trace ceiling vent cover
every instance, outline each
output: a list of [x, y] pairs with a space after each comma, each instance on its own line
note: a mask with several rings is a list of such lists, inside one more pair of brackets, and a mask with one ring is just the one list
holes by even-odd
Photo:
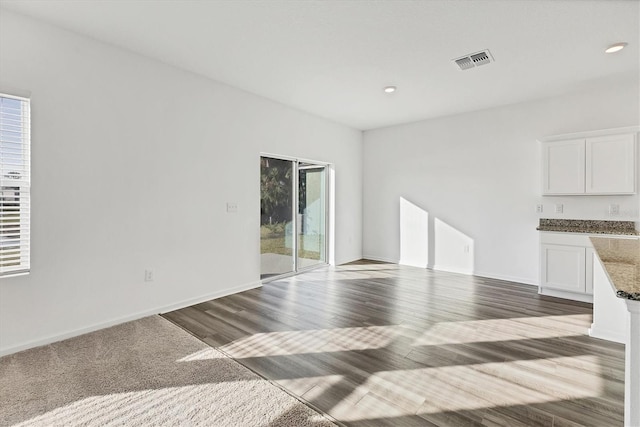
[[458, 66], [461, 70], [465, 70], [494, 62], [494, 60], [489, 50], [485, 50], [479, 52], [467, 55], [453, 60]]

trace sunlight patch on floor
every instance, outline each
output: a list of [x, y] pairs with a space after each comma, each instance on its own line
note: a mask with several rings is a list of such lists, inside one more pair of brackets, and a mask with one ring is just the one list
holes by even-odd
[[413, 342], [413, 346], [471, 343], [476, 342], [490, 342], [514, 340], [552, 338], [579, 335], [586, 335], [591, 322], [591, 315], [582, 314], [578, 315], [550, 316], [476, 320], [438, 323], [432, 326]]
[[[603, 393], [605, 384], [599, 374], [569, 367], [585, 364], [599, 364], [598, 356], [577, 356], [507, 362], [394, 371], [384, 371], [373, 374], [360, 386], [366, 394], [355, 407], [348, 403], [339, 403], [331, 413], [344, 421], [351, 421], [438, 412], [471, 410], [502, 406], [525, 405], [556, 401], [589, 398], [599, 396]], [[479, 390], [477, 384], [483, 384]], [[423, 396], [430, 396], [427, 401]]]
[[[292, 401], [280, 402], [278, 406], [273, 406], [273, 398], [262, 393], [263, 389], [255, 389], [255, 393], [247, 393], [253, 387], [247, 387], [247, 381], [242, 381], [243, 385], [239, 389], [237, 381], [224, 382], [161, 388], [85, 397], [15, 425], [17, 426], [90, 425], [241, 425], [262, 421], [267, 414], [269, 419], [276, 419], [291, 410], [298, 403]], [[264, 396], [264, 402], [255, 398], [259, 396]], [[253, 384], [258, 385], [258, 378]]]
[[238, 358], [275, 356], [314, 353], [321, 353], [375, 349], [384, 348], [400, 337], [413, 339], [412, 346], [421, 346], [534, 339], [566, 337], [587, 334], [587, 329], [591, 322], [591, 315], [548, 316], [444, 322], [434, 324], [415, 339], [415, 331], [408, 326], [398, 325], [374, 326], [294, 331], [265, 332], [251, 335], [220, 347], [220, 349]]
[[260, 357], [309, 353], [320, 353], [344, 351], [374, 349], [386, 347], [395, 338], [401, 335], [404, 329], [400, 326], [390, 325], [392, 326], [377, 326], [297, 331], [274, 332], [254, 334], [221, 347], [223, 351], [227, 352], [235, 358]]
[[177, 360], [176, 362], [189, 362], [206, 360], [219, 359], [228, 359], [225, 355], [216, 350], [212, 348], [207, 348], [198, 351], [182, 358]]
[[286, 388], [287, 390], [305, 398], [307, 400], [312, 400], [333, 387], [344, 378], [342, 375], [328, 375], [324, 376], [307, 377], [288, 379], [282, 379], [277, 381], [278, 384]]

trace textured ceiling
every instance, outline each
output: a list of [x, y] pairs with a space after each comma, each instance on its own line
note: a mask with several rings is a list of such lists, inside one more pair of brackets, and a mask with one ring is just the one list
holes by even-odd
[[[640, 80], [640, 1], [564, 1], [450, 0], [400, 1], [221, 1], [190, 0], [30, 1], [0, 0], [3, 8], [34, 17], [297, 108], [360, 129], [369, 129], [551, 96], [605, 84], [613, 79]], [[495, 63], [461, 72], [451, 59], [488, 48], [495, 58]], [[617, 55], [605, 55], [605, 46], [618, 41], [627, 41], [630, 45]], [[395, 84], [399, 90], [392, 95], [383, 94], [382, 87]]]

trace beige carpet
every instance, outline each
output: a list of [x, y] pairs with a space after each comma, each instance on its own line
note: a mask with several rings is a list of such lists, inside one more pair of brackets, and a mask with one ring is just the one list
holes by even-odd
[[110, 425], [141, 426], [302, 426], [322, 427], [335, 425], [280, 389], [159, 316], [153, 316], [60, 342], [0, 358], [0, 425], [49, 426], [106, 426]]

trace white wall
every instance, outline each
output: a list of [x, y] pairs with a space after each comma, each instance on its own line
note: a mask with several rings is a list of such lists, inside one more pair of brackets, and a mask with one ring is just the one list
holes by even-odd
[[[341, 263], [361, 258], [362, 133], [172, 67], [2, 10], [0, 17], [0, 90], [18, 93], [31, 92], [32, 106], [32, 272], [26, 276], [0, 279], [0, 354], [195, 301], [257, 285], [259, 278], [259, 152], [269, 152], [332, 163], [335, 169], [335, 262]], [[226, 214], [226, 201], [238, 202], [238, 214]], [[149, 284], [143, 281], [145, 268], [154, 269], [155, 280]]]
[[[541, 170], [538, 138], [559, 134], [638, 125], [640, 120], [638, 76], [633, 74], [591, 85], [592, 89], [555, 98], [530, 102], [364, 132], [364, 257], [396, 262], [404, 257], [402, 236], [411, 235], [411, 224], [401, 220], [401, 199], [405, 200], [429, 214], [427, 265], [439, 269], [538, 284], [538, 236], [535, 229], [540, 217], [561, 217], [565, 218], [638, 220], [638, 196], [541, 197]], [[620, 203], [621, 216], [613, 218], [608, 215], [608, 204]], [[555, 202], [564, 203], [564, 215], [551, 213]], [[545, 211], [541, 214], [535, 213], [535, 205], [543, 202]]]

